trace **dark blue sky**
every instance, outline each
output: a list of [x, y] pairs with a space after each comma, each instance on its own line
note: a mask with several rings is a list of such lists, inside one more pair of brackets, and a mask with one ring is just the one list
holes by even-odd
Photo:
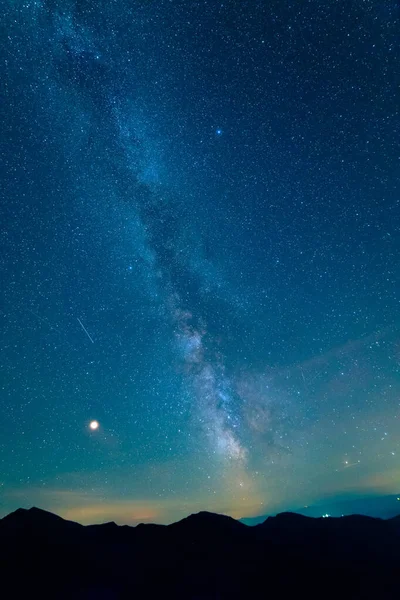
[[1, 287], [0, 512], [34, 504], [84, 522], [110, 519], [131, 523], [143, 520], [166, 522], [206, 508], [242, 517], [367, 494], [391, 494], [400, 492], [400, 202], [399, 198], [400, 154], [400, 6], [394, 0], [285, 1], [169, 1], [17, 0], [1, 6], [1, 180], [0, 249]]

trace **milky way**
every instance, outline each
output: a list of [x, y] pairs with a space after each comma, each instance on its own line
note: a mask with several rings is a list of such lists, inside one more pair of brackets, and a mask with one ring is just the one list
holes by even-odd
[[110, 519], [132, 523], [142, 520], [168, 521], [207, 508], [240, 517], [317, 504], [327, 498], [398, 493], [400, 477], [399, 283], [399, 236], [400, 115], [398, 105], [400, 11], [396, 3], [371, 0], [303, 3], [272, 2], [102, 1], [17, 0], [2, 7], [1, 138], [2, 398], [0, 402], [0, 485], [4, 491], [4, 513], [18, 506], [36, 504], [84, 522]]

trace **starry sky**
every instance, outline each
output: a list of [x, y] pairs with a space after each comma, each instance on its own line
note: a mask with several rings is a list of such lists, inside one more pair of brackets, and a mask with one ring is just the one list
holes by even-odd
[[43, 0], [7, 0], [1, 4], [0, 257], [1, 297], [0, 314], [0, 517], [18, 507], [36, 505], [81, 522], [170, 522], [202, 509], [247, 517], [352, 497], [400, 493], [400, 4], [394, 0]]

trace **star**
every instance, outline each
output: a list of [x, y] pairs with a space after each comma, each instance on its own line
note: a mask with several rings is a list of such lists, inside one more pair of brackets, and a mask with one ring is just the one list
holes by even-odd
[[98, 430], [99, 426], [99, 422], [96, 420], [92, 420], [89, 425], [90, 429], [93, 431], [94, 431]]

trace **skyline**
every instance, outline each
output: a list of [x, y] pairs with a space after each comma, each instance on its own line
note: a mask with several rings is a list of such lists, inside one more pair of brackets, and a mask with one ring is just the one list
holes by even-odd
[[159, 1], [17, 0], [1, 7], [2, 28], [0, 166], [1, 298], [0, 517], [20, 506], [35, 505], [75, 520], [113, 520], [130, 524], [142, 521], [170, 522], [202, 509], [241, 518], [357, 497], [400, 493], [400, 112], [399, 108], [400, 6], [388, 0], [316, 1], [293, 6], [290, 1], [219, 2]]

